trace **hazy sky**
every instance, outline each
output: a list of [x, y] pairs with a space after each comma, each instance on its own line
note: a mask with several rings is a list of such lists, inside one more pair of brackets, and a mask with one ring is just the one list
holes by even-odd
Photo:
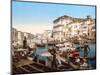
[[74, 5], [54, 4], [37, 3], [27, 2], [19, 2], [13, 1], [12, 6], [12, 21], [13, 27], [17, 28], [17, 29], [22, 31], [34, 33], [38, 33], [43, 32], [43, 31], [48, 29], [52, 29], [53, 25], [53, 21], [58, 17], [65, 15], [66, 15], [79, 18], [86, 18], [87, 15], [91, 15], [94, 19], [95, 17], [95, 7], [93, 6], [86, 6]]

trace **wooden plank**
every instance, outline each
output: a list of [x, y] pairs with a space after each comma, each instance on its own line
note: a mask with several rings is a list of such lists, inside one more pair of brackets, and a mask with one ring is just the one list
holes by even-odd
[[33, 65], [34, 63], [43, 67], [51, 69], [51, 68], [40, 63], [33, 61]]
[[22, 67], [20, 67], [20, 68], [29, 73], [30, 71]]
[[32, 62], [43, 67], [47, 70], [48, 68], [50, 71], [53, 70], [51, 71], [58, 70], [57, 68], [55, 69], [48, 66], [46, 66], [40, 63], [34, 62]]
[[16, 62], [15, 65], [16, 67], [20, 67], [26, 65], [34, 63], [33, 62], [33, 61], [25, 59], [20, 60], [17, 64]]
[[40, 72], [46, 72], [42, 70], [30, 65], [27, 65], [30, 67]]

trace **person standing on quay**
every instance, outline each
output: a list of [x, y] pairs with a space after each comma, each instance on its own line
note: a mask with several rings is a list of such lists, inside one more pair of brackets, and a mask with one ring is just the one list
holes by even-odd
[[23, 48], [26, 49], [27, 47], [27, 42], [26, 37], [24, 37], [23, 44]]
[[87, 57], [88, 56], [88, 52], [90, 49], [87, 43], [87, 41], [84, 46], [84, 57]]
[[49, 50], [49, 51], [53, 57], [51, 58], [53, 58], [52, 61], [51, 66], [52, 68], [56, 68], [57, 67], [56, 60], [56, 48], [54, 46], [53, 48]]

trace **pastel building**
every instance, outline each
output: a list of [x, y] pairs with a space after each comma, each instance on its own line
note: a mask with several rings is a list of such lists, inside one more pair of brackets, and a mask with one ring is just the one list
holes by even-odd
[[12, 29], [12, 42], [14, 43], [18, 41], [18, 34], [17, 29], [13, 28]]
[[89, 16], [87, 16], [87, 18], [83, 20], [82, 24], [81, 25], [80, 31], [80, 35], [89, 39], [94, 38], [95, 38], [96, 32], [96, 30], [95, 19], [93, 19]]
[[96, 35], [96, 32], [95, 19], [94, 19], [90, 16], [85, 17], [87, 18], [76, 18], [64, 15], [64, 16], [59, 17], [52, 22], [54, 23], [53, 30], [53, 38], [56, 40], [63, 41], [71, 38], [78, 37], [82, 37], [90, 39], [95, 39]]
[[81, 20], [77, 20], [75, 21], [74, 21], [70, 23], [69, 22], [68, 28], [69, 28], [68, 32], [69, 30], [68, 34], [69, 36], [68, 37], [70, 38], [75, 37], [80, 35], [80, 28], [82, 23]]
[[30, 33], [26, 32], [22, 32], [24, 33], [24, 38], [25, 36], [27, 40], [27, 44], [29, 44], [33, 43], [33, 41], [34, 35]]
[[55, 40], [62, 41], [65, 39], [65, 35], [67, 35], [67, 32], [68, 30], [66, 25], [70, 23], [72, 20], [72, 18], [68, 16], [64, 15], [65, 16], [62, 16], [53, 21], [54, 24], [53, 29], [53, 36]]
[[19, 45], [23, 45], [24, 33], [20, 31], [18, 31], [18, 43]]

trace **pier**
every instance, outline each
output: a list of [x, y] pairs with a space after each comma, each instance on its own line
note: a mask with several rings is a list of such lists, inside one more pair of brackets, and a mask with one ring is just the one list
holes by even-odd
[[22, 74], [25, 73], [23, 74], [30, 73], [39, 73], [48, 72], [59, 71], [59, 70], [48, 67], [40, 63], [38, 63], [34, 61], [27, 60], [25, 59], [26, 60], [21, 60], [20, 62], [16, 64], [14, 62], [13, 69], [13, 73], [16, 74]]

